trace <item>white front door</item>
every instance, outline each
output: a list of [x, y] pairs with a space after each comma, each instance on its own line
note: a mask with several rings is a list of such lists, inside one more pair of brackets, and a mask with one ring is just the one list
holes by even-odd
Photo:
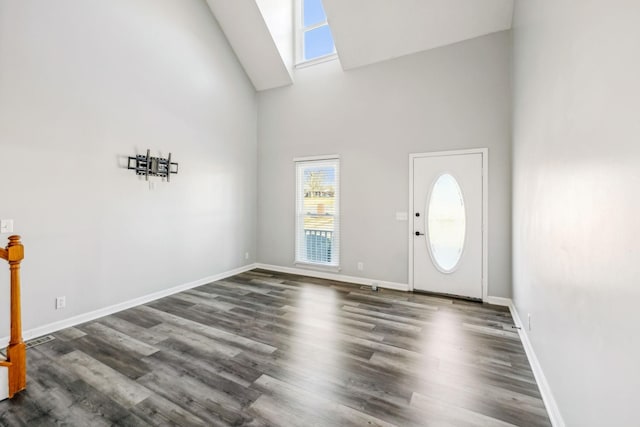
[[483, 199], [483, 156], [486, 156], [486, 149], [475, 152], [453, 152], [412, 155], [412, 176], [413, 188], [412, 195], [413, 219], [412, 246], [413, 258], [412, 267], [413, 289], [479, 299], [483, 298]]

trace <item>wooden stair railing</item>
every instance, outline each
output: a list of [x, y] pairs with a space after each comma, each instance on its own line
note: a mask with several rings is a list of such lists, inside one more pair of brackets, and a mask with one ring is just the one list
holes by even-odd
[[8, 368], [8, 382], [9, 398], [11, 398], [18, 392], [26, 388], [26, 348], [22, 338], [21, 316], [20, 293], [20, 264], [24, 257], [24, 247], [20, 240], [20, 236], [14, 235], [9, 237], [9, 242], [6, 248], [0, 248], [0, 258], [7, 260], [10, 266], [11, 280], [10, 278], [11, 304], [10, 310], [11, 314], [11, 327], [10, 341], [6, 353], [6, 361], [0, 361], [0, 366], [4, 366]]

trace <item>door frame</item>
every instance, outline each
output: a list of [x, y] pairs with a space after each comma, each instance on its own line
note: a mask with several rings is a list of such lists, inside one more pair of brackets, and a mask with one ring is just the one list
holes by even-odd
[[482, 300], [486, 302], [488, 295], [488, 177], [488, 148], [475, 148], [473, 149], [455, 150], [409, 154], [409, 220], [408, 224], [409, 244], [408, 283], [409, 291], [414, 291], [414, 275], [413, 271], [414, 263], [414, 237], [413, 233], [414, 223], [414, 202], [413, 198], [414, 184], [414, 159], [424, 157], [433, 157], [457, 155], [472, 154], [482, 154], [482, 223], [481, 227], [482, 237]]

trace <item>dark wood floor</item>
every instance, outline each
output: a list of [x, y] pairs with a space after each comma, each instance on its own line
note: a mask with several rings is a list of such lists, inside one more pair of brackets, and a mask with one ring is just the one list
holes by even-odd
[[0, 402], [0, 424], [11, 426], [63, 425], [80, 426], [120, 425], [371, 426], [550, 426], [542, 400], [509, 312], [505, 308], [444, 298], [383, 290], [377, 293], [353, 285], [299, 276], [255, 270], [55, 333], [56, 340], [28, 349], [28, 388], [15, 399]]

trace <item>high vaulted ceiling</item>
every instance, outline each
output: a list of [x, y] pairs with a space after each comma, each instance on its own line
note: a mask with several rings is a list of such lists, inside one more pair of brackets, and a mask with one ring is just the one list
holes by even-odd
[[260, 91], [292, 84], [293, 54], [293, 9], [292, 0], [206, 0], [208, 4], [255, 89]]
[[[325, 9], [343, 69], [347, 70], [426, 50], [440, 47], [511, 28], [513, 5], [513, 0], [323, 0]], [[206, 0], [257, 91], [264, 90], [291, 84], [293, 80], [294, 53], [293, 4], [296, 0]]]
[[454, 43], [511, 28], [513, 8], [513, 0], [322, 0], [333, 35], [340, 60], [344, 69], [350, 69]]

